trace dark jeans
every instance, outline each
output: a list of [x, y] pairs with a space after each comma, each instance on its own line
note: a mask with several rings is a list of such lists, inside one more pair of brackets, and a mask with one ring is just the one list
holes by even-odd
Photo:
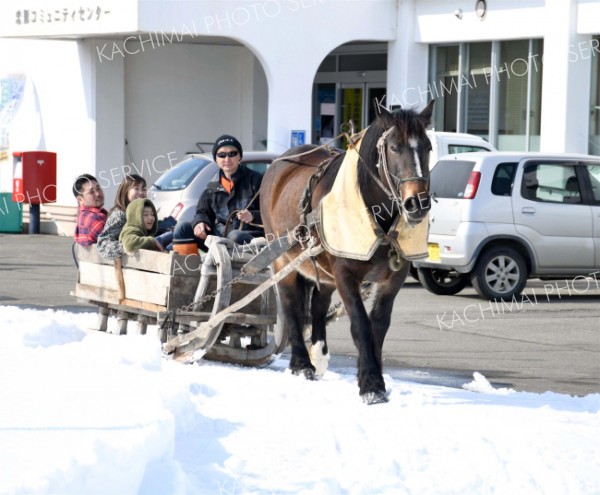
[[174, 234], [172, 231], [167, 231], [155, 237], [158, 242], [168, 251], [170, 250], [171, 244], [173, 240]]
[[169, 232], [173, 232], [173, 230], [176, 224], [176, 220], [171, 216], [170, 216], [158, 221], [157, 233], [156, 234], [157, 237], [165, 233]]
[[[183, 222], [177, 224], [174, 231], [173, 240], [174, 243], [196, 242], [199, 249], [205, 252], [209, 250], [205, 245], [204, 240], [199, 238], [194, 235], [192, 226], [190, 222]], [[264, 234], [261, 231], [253, 230], [244, 231], [240, 230], [233, 230], [227, 234], [227, 238], [238, 244], [244, 244], [250, 242], [253, 238], [262, 236]]]

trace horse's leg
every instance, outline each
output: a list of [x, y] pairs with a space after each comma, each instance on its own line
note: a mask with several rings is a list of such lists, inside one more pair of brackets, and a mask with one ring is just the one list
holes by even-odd
[[312, 323], [311, 344], [309, 351], [310, 359], [315, 368], [315, 374], [319, 377], [323, 375], [327, 369], [330, 356], [328, 350], [326, 338], [326, 322], [327, 314], [335, 288], [322, 285], [320, 291], [314, 289], [311, 300], [311, 309]]
[[381, 361], [377, 359], [376, 349], [377, 345], [373, 337], [370, 320], [362, 300], [360, 289], [361, 281], [357, 279], [351, 271], [341, 267], [342, 263], [337, 263], [335, 269], [336, 284], [349, 316], [352, 337], [359, 354], [358, 363], [358, 383], [360, 395], [367, 404], [372, 404], [388, 401], [381, 369]]
[[373, 305], [369, 315], [375, 346], [375, 355], [381, 369], [382, 369], [382, 351], [384, 340], [390, 325], [394, 301], [398, 293], [403, 285], [408, 273], [410, 263], [406, 263], [404, 268], [397, 272], [392, 272], [391, 276], [386, 280], [378, 284], [377, 290], [373, 301]]
[[307, 349], [304, 340], [303, 331], [307, 322], [308, 310], [307, 306], [310, 287], [305, 279], [302, 278], [297, 272], [293, 272], [278, 284], [278, 293], [283, 315], [283, 324], [288, 333], [291, 350], [291, 355], [289, 367], [294, 374], [304, 374], [307, 379], [314, 379], [315, 368], [311, 363]]

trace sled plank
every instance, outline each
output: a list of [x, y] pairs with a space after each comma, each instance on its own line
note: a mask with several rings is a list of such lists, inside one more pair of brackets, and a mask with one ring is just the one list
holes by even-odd
[[[180, 255], [173, 253], [169, 253], [147, 250], [139, 250], [131, 255], [123, 255], [122, 260], [123, 268], [130, 268], [164, 274], [168, 275], [183, 276], [189, 276], [199, 278], [200, 274], [201, 258], [199, 255]], [[113, 265], [113, 261], [106, 261], [100, 257], [97, 251], [96, 245], [85, 247], [79, 245], [75, 245], [75, 251], [77, 259], [81, 262], [87, 262], [102, 265]]]
[[164, 306], [158, 305], [142, 301], [137, 301], [129, 299], [119, 300], [117, 291], [108, 289], [101, 287], [95, 287], [77, 283], [73, 295], [77, 298], [91, 302], [98, 303], [105, 303], [113, 307], [140, 309], [154, 314], [163, 313], [168, 309]]

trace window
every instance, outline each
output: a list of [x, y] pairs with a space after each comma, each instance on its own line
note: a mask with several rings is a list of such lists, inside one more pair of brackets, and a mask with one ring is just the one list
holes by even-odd
[[486, 148], [478, 146], [472, 145], [448, 145], [448, 150], [449, 154], [463, 153], [468, 152], [489, 152], [490, 150]]
[[524, 178], [521, 190], [522, 196], [527, 199], [540, 202], [569, 203], [581, 203], [581, 193], [576, 171], [576, 166], [573, 164], [542, 163], [538, 164], [527, 165], [524, 170]]
[[458, 161], [452, 160], [450, 161], [440, 160], [436, 165], [431, 172], [431, 180], [430, 189], [431, 193], [440, 198], [462, 198], [470, 178], [475, 162], [471, 161]]
[[433, 75], [430, 79], [429, 90], [431, 97], [437, 100], [434, 109], [434, 129], [452, 132], [457, 132], [458, 98], [459, 56], [459, 46], [441, 46], [439, 47], [432, 47], [432, 54], [431, 59], [435, 60], [434, 67], [432, 71]]
[[367, 54], [357, 54], [339, 55], [339, 71], [359, 71], [382, 70], [387, 70], [387, 53], [371, 53]]
[[[523, 151], [539, 151], [541, 123], [541, 98], [543, 41], [532, 39], [488, 42], [441, 46], [431, 46], [428, 92], [437, 101], [434, 111], [435, 129], [441, 131], [466, 132], [482, 136], [500, 150]], [[598, 130], [600, 135], [600, 115]]]
[[497, 166], [493, 176], [491, 190], [493, 195], [506, 196], [510, 196], [511, 194], [514, 175], [517, 167], [517, 163], [502, 163]]
[[160, 190], [167, 190], [171, 191], [184, 189], [189, 185], [199, 172], [205, 168], [211, 162], [203, 159], [195, 158], [188, 158], [167, 171], [155, 182], [154, 186]]
[[261, 174], [265, 173], [270, 163], [270, 161], [255, 161], [249, 162], [243, 161], [244, 165], [249, 169], [257, 172]]
[[498, 68], [494, 76], [498, 83], [499, 97], [497, 128], [497, 147], [501, 150], [539, 150], [539, 139], [541, 124], [540, 116], [541, 112], [541, 75], [542, 65], [541, 61], [540, 42], [531, 43], [527, 40], [500, 42], [500, 54]]
[[469, 50], [468, 79], [463, 87], [467, 90], [466, 116], [466, 132], [488, 138], [489, 130], [490, 102], [490, 96], [489, 85], [486, 80], [490, 77], [489, 72], [489, 68], [491, 64], [491, 50], [492, 44], [488, 42], [486, 43], [475, 43], [468, 45]]
[[590, 180], [592, 191], [593, 198], [596, 203], [600, 203], [600, 165], [594, 164], [590, 164], [586, 166], [586, 167]]

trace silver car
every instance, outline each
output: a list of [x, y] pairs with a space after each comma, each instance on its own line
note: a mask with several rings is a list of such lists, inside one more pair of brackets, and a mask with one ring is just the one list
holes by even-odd
[[455, 294], [471, 283], [480, 296], [487, 299], [510, 300], [521, 293], [529, 278], [600, 277], [600, 156], [511, 152], [488, 152], [450, 155], [439, 161], [431, 173], [431, 191], [434, 197], [430, 214], [429, 257], [415, 263], [421, 283], [433, 293], [447, 295]]
[[[213, 161], [211, 153], [188, 154], [180, 163], [168, 170], [149, 188], [148, 197], [152, 200], [156, 207], [160, 218], [171, 216], [179, 222], [193, 220], [199, 199], [209, 182], [217, 179], [218, 165]], [[265, 172], [268, 166], [278, 154], [264, 151], [249, 151], [243, 153], [243, 159], [241, 163], [251, 169], [261, 173]]]

